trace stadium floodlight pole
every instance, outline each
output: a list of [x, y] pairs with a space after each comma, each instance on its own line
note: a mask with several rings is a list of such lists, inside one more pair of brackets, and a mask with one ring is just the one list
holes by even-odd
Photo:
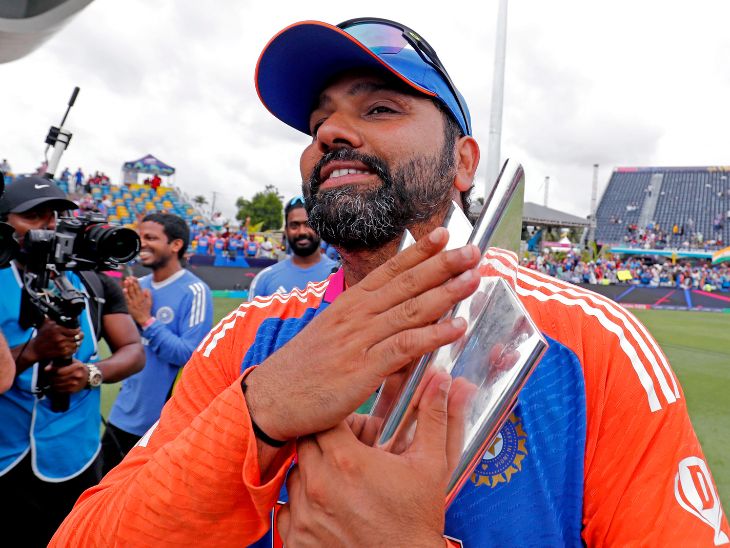
[[599, 164], [593, 164], [593, 177], [591, 198], [590, 213], [591, 217], [590, 232], [590, 239], [591, 241], [595, 240], [595, 234], [597, 226], [597, 221], [596, 217], [597, 209], [598, 177]]
[[492, 188], [502, 167], [501, 156], [501, 141], [504, 83], [506, 48], [507, 20], [507, 12], [508, 4], [507, 0], [500, 0], [498, 10], [492, 89], [490, 121], [488, 141], [485, 192], [485, 196], [489, 196]]
[[53, 179], [62, 155], [70, 143], [72, 134], [63, 128], [71, 108], [74, 104], [80, 90], [77, 85], [73, 91], [65, 113], [59, 127], [52, 126], [45, 141], [47, 145], [45, 152], [46, 159], [50, 147], [53, 147], [53, 153], [50, 160], [47, 163], [45, 177], [49, 179]]
[[548, 208], [549, 189], [550, 179], [549, 175], [545, 177], [544, 186], [544, 196], [543, 205]]

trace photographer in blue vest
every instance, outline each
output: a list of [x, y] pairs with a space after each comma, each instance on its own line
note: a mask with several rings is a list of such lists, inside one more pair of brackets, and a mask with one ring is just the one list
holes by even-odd
[[[0, 396], [0, 414], [3, 422], [0, 432], [0, 523], [22, 535], [22, 546], [45, 546], [80, 494], [100, 480], [100, 386], [103, 381], [115, 382], [142, 368], [144, 356], [139, 337], [125, 308], [117, 309], [109, 280], [93, 272], [96, 282], [85, 284], [92, 273], [65, 272], [65, 276], [74, 289], [85, 295], [85, 306], [78, 319], [79, 327], [75, 329], [61, 326], [47, 317], [41, 320], [38, 328], [26, 326], [21, 320], [21, 301], [27, 256], [20, 252], [9, 267], [0, 270], [0, 284], [3, 294], [0, 304], [0, 327], [10, 349], [14, 368], [12, 386]], [[55, 230], [58, 213], [78, 207], [51, 180], [35, 176], [18, 179], [0, 199], [0, 219], [12, 226], [21, 245], [29, 230]], [[69, 399], [68, 410], [53, 411], [51, 396], [37, 396], [41, 376], [46, 378], [53, 394]], [[99, 363], [97, 337], [105, 336], [113, 352], [111, 357]], [[70, 358], [70, 365], [58, 366], [53, 362]]]

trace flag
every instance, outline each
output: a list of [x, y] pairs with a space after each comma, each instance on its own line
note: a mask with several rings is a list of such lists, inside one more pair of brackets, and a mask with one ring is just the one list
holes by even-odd
[[722, 249], [718, 251], [713, 253], [712, 260], [712, 264], [718, 264], [726, 261], [730, 261], [730, 246]]

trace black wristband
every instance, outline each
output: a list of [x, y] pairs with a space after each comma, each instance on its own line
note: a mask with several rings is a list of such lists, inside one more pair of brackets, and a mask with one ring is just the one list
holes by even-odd
[[[274, 439], [269, 436], [258, 426], [249, 412], [249, 415], [253, 431], [256, 437], [265, 443], [273, 447], [277, 448], [284, 447], [289, 441], [282, 441]], [[244, 395], [246, 394], [247, 386], [246, 382], [244, 377], [241, 382], [242, 391]]]

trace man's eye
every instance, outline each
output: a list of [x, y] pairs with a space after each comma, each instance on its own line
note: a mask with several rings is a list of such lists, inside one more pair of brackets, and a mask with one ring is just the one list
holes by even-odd
[[317, 133], [319, 129], [324, 122], [324, 120], [320, 120], [313, 125], [311, 129], [311, 134], [314, 141], [317, 137]]
[[396, 111], [391, 108], [383, 105], [379, 105], [372, 107], [368, 112], [368, 114], [373, 114], [392, 113]]

